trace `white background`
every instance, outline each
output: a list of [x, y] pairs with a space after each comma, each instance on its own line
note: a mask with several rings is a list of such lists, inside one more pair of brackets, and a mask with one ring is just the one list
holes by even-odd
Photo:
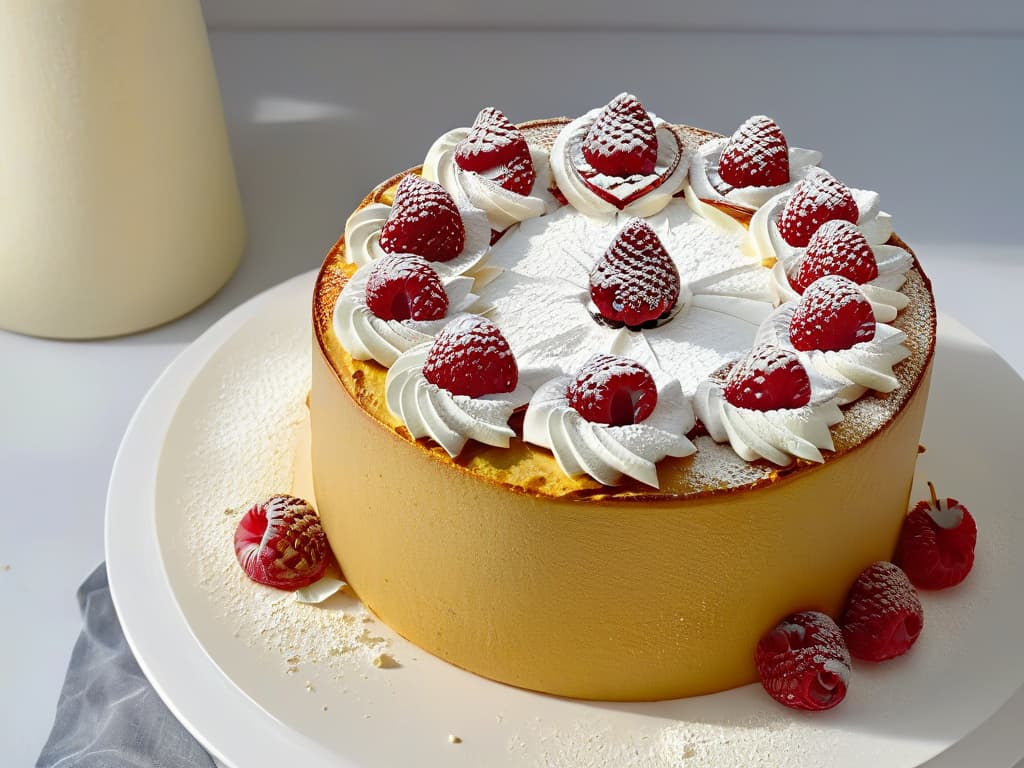
[[[778, 120], [793, 144], [824, 149], [826, 166], [850, 184], [879, 190], [900, 234], [914, 247], [933, 280], [939, 306], [983, 337], [1020, 372], [1024, 372], [1018, 303], [1024, 279], [1024, 239], [1021, 235], [1024, 42], [1024, 4], [859, 2], [821, 15], [813, 2], [752, 6], [751, 15], [741, 15], [739, 3], [689, 4], [677, 20], [674, 3], [594, 3], [586, 24], [579, 23], [577, 3], [550, 8], [536, 0], [482, 7], [469, 1], [420, 4], [253, 0], [209, 0], [204, 6], [217, 27], [211, 37], [249, 228], [250, 245], [238, 274], [214, 300], [177, 323], [123, 339], [81, 343], [46, 341], [0, 332], [0, 463], [5, 504], [0, 509], [0, 713], [0, 746], [5, 766], [31, 765], [49, 731], [63, 675], [80, 623], [73, 592], [101, 559], [105, 491], [113, 458], [130, 416], [153, 380], [179, 351], [224, 313], [261, 290], [318, 265], [354, 206], [377, 180], [419, 162], [432, 139], [448, 128], [469, 123], [480, 107], [494, 103], [515, 120], [584, 112], [628, 88], [664, 118], [730, 133], [749, 113], [766, 112]], [[432, 29], [365, 28], [397, 17], [409, 25], [430, 25]], [[510, 22], [521, 28], [484, 29]]]

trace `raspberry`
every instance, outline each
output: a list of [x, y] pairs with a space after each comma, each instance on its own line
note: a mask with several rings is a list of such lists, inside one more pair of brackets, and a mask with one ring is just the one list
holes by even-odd
[[821, 225], [830, 220], [840, 219], [856, 223], [859, 217], [858, 208], [848, 187], [822, 168], [811, 168], [806, 177], [796, 184], [779, 217], [778, 226], [780, 234], [787, 243], [795, 247], [805, 247]]
[[803, 351], [819, 350], [834, 351], [848, 349], [859, 343], [869, 341], [875, 337], [876, 323], [870, 303], [854, 282], [847, 278], [837, 275], [830, 275], [818, 279], [805, 290], [792, 316], [789, 327], [790, 341], [796, 349]]
[[423, 376], [430, 382], [454, 394], [475, 398], [490, 394], [512, 392], [518, 385], [518, 367], [507, 341], [494, 323], [478, 315], [464, 315], [454, 319], [443, 328], [430, 347], [423, 369]]
[[788, 144], [780, 128], [773, 120], [763, 115], [756, 115], [747, 119], [727, 142], [722, 152], [718, 172], [722, 180], [733, 187], [776, 186], [788, 183], [790, 176]]
[[782, 348], [764, 345], [753, 349], [746, 359], [736, 364], [730, 372], [724, 387], [724, 398], [733, 406], [761, 411], [798, 408], [805, 406], [810, 402], [811, 386], [807, 371], [793, 352]]
[[465, 228], [454, 198], [438, 184], [412, 174], [403, 178], [396, 189], [393, 205], [379, 237], [380, 246], [386, 253], [411, 253], [419, 255], [432, 262], [448, 261], [459, 255], [465, 247]]
[[859, 285], [878, 278], [878, 270], [874, 254], [865, 237], [853, 223], [843, 220], [833, 220], [823, 224], [811, 238], [797, 274], [791, 281], [794, 289], [801, 293], [812, 283], [825, 275], [837, 274], [848, 278]]
[[323, 575], [332, 558], [326, 536], [316, 513], [306, 501], [284, 494], [272, 496], [256, 503], [243, 514], [235, 533], [234, 546], [238, 561], [250, 579], [262, 584], [284, 590], [296, 590], [318, 581]]
[[879, 561], [867, 567], [858, 577], [850, 591], [840, 623], [848, 648], [854, 657], [871, 661], [882, 661], [904, 654], [916, 641], [923, 626], [923, 610], [916, 591], [905, 573], [891, 562]]
[[656, 166], [658, 151], [656, 131], [651, 117], [636, 97], [627, 93], [621, 93], [602, 109], [591, 126], [582, 143], [582, 152], [586, 160], [595, 171], [609, 176], [622, 177], [653, 174]]
[[949, 498], [939, 501], [935, 493], [934, 486], [928, 482], [932, 500], [919, 502], [906, 518], [901, 531], [894, 559], [904, 570], [912, 583], [922, 589], [942, 589], [961, 583], [973, 567], [977, 535], [977, 525], [971, 513], [955, 499]]
[[656, 385], [652, 376], [644, 366], [630, 358], [608, 354], [595, 354], [584, 364], [568, 387], [566, 394], [569, 404], [587, 421], [614, 426], [623, 426], [641, 422], [651, 414], [656, 406], [658, 397]]
[[643, 219], [633, 218], [620, 230], [606, 251], [590, 272], [590, 295], [601, 317], [612, 325], [624, 324], [632, 329], [655, 323], [667, 315], [675, 306], [680, 293], [681, 284], [678, 270], [653, 229]]
[[529, 195], [537, 177], [526, 139], [520, 130], [508, 120], [504, 114], [496, 108], [488, 107], [479, 113], [468, 135], [455, 146], [454, 162], [464, 170], [476, 172], [491, 178], [503, 188], [521, 195]]
[[814, 711], [828, 709], [837, 705], [845, 696], [850, 673], [851, 659], [840, 629], [830, 617], [817, 611], [803, 611], [787, 617], [758, 641], [754, 656], [755, 664], [764, 688], [774, 699], [791, 708]]
[[390, 254], [377, 260], [371, 268], [365, 287], [366, 304], [373, 314], [382, 320], [435, 320], [443, 318], [447, 314], [449, 299], [439, 276], [424, 258], [413, 254]]

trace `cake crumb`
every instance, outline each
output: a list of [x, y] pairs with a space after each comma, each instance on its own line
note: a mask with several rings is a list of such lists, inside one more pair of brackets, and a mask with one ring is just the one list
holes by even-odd
[[306, 680], [304, 686], [307, 691], [307, 692], [311, 693], [315, 690], [313, 685], [310, 681]]
[[389, 668], [397, 668], [401, 666], [393, 657], [386, 653], [382, 653], [373, 658], [373, 665], [378, 668], [388, 669]]
[[4, 565], [0, 567], [3, 571], [8, 572], [12, 570], [12, 566], [9, 564], [4, 564]]
[[327, 705], [323, 705], [321, 710], [325, 712], [328, 711], [328, 707]]
[[449, 734], [448, 739], [449, 743], [454, 744], [458, 744], [462, 743], [462, 739], [458, 736], [453, 734]]

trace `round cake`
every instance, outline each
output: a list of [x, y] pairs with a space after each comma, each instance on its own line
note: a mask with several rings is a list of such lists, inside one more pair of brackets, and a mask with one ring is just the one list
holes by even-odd
[[783, 616], [806, 609], [837, 615], [853, 580], [870, 563], [891, 558], [906, 513], [925, 410], [935, 335], [935, 309], [928, 281], [873, 192], [849, 188], [821, 167], [822, 153], [790, 147], [774, 121], [755, 115], [729, 137], [661, 120], [627, 93], [582, 116], [512, 124], [497, 109], [484, 109], [471, 127], [451, 130], [432, 145], [422, 165], [382, 182], [361, 202], [319, 273], [313, 301], [312, 461], [316, 503], [327, 537], [352, 589], [381, 620], [416, 645], [464, 669], [511, 685], [565, 696], [603, 700], [657, 700], [718, 691], [757, 680], [753, 648]]

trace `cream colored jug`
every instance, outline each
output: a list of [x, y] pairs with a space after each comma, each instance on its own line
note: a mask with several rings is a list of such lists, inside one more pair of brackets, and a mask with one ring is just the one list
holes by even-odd
[[199, 0], [0, 0], [0, 328], [46, 337], [91, 338], [123, 334], [155, 326], [181, 316], [213, 295], [234, 272], [244, 246], [244, 223], [215, 74]]

